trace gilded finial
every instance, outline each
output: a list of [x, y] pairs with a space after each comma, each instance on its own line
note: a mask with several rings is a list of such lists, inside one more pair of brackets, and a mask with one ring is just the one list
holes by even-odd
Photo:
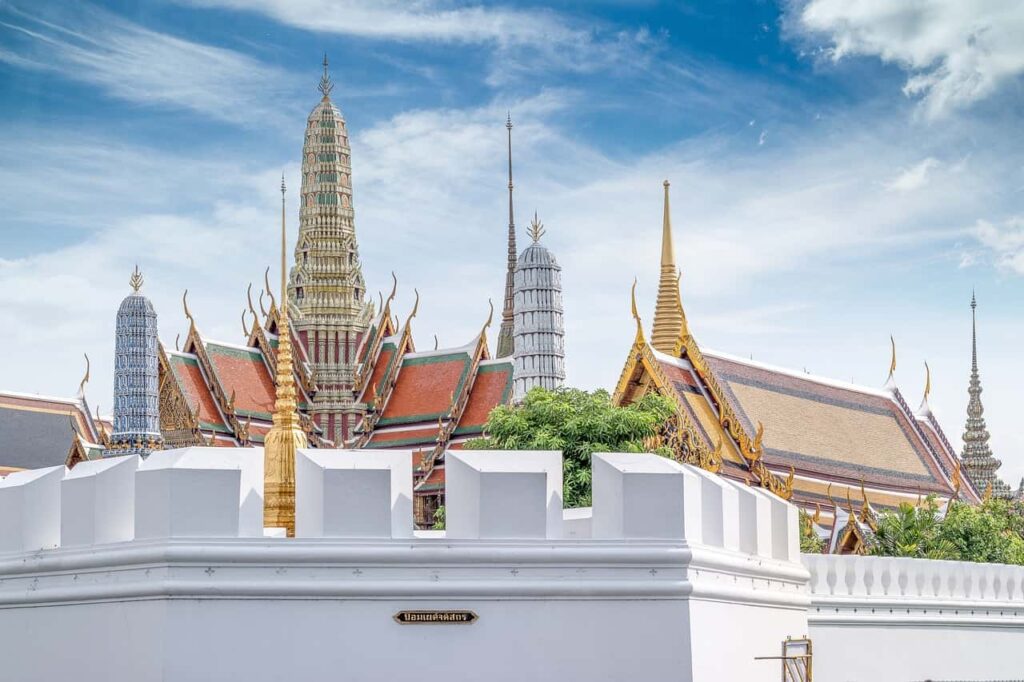
[[143, 278], [137, 264], [136, 264], [133, 272], [130, 279], [130, 285], [134, 293], [138, 293], [143, 285]]
[[87, 353], [84, 354], [86, 366], [85, 373], [79, 384], [78, 393], [79, 398], [84, 398], [86, 385], [90, 379], [90, 374], [91, 364]]
[[962, 484], [961, 462], [957, 459], [952, 476], [953, 492], [953, 499], [956, 499], [959, 495]]
[[537, 243], [546, 232], [543, 224], [539, 221], [537, 212], [535, 210], [535, 214], [531, 223], [528, 229], [528, 233], [534, 243]]
[[762, 448], [762, 445], [764, 433], [764, 426], [760, 419], [757, 423], [757, 427], [754, 440], [752, 448], [755, 452], [760, 452]]
[[180, 333], [178, 333], [177, 335], [176, 333], [175, 344], [175, 349], [176, 351], [180, 351]]
[[839, 507], [831, 494], [832, 484], [833, 483], [829, 482], [827, 488], [826, 494], [829, 501], [832, 506], [837, 509]]
[[931, 389], [931, 381], [930, 368], [927, 361], [924, 363], [926, 371], [926, 382], [924, 392], [924, 400], [926, 403], [930, 395]]
[[271, 303], [271, 309], [276, 308], [276, 300], [273, 293], [272, 289], [269, 283], [269, 277], [270, 265], [265, 270], [265, 275], [264, 275], [266, 291]]
[[329, 64], [327, 56], [325, 52], [323, 60], [323, 73], [318, 88], [323, 95], [324, 98], [328, 98], [334, 87], [330, 77], [328, 68]]
[[414, 287], [415, 299], [414, 305], [406, 321], [405, 325], [407, 328], [411, 321], [416, 315], [418, 311], [418, 307], [420, 298], [418, 292]]
[[252, 287], [252, 283], [250, 282], [247, 288], [247, 292], [246, 293], [247, 297], [248, 309], [251, 313], [254, 319], [255, 320], [259, 320], [255, 310], [252, 299], [251, 294]]
[[243, 309], [241, 316], [241, 321], [243, 332], [243, 337], [248, 338], [250, 332], [246, 320], [247, 310]]
[[488, 298], [489, 308], [489, 313], [488, 317], [481, 330], [480, 334], [483, 335], [486, 331], [491, 325], [493, 321], [493, 316], [494, 308], [492, 300]]
[[890, 338], [891, 344], [891, 361], [890, 363], [888, 379], [892, 381], [896, 368], [896, 348], [894, 338], [891, 334]]
[[382, 306], [382, 311], [385, 306], [389, 307], [391, 303], [394, 299], [396, 295], [397, 291], [397, 278], [393, 270], [391, 274], [393, 281], [393, 286], [391, 291], [388, 297], [386, 302]]
[[383, 311], [383, 296], [382, 292], [378, 289], [378, 301], [379, 299], [378, 311]]
[[259, 306], [262, 317], [266, 319], [267, 313], [264, 307], [263, 301], [265, 294], [265, 290], [261, 289], [259, 294], [258, 301]]
[[635, 276], [631, 291], [631, 313], [637, 325], [637, 342], [639, 343], [644, 342], [642, 323], [638, 310], [636, 298], [636, 290], [638, 281]]
[[865, 481], [863, 477], [862, 477], [860, 482], [860, 486], [861, 494], [863, 502], [865, 509], [869, 504], [868, 499], [865, 488]]
[[846, 494], [848, 505], [848, 510], [851, 517], [855, 516], [854, 515], [854, 511], [852, 506], [852, 502], [850, 492], [850, 488], [847, 484], [846, 489]]
[[815, 512], [811, 518], [811, 519], [814, 524], [819, 524], [821, 517], [821, 508], [819, 503], [815, 503]]
[[439, 342], [437, 334], [434, 334], [434, 351], [438, 350], [439, 346]]
[[183, 294], [182, 301], [185, 315], [188, 320], [190, 324], [190, 328], [195, 328], [195, 322], [193, 317], [189, 309], [187, 302], [187, 298], [188, 290], [186, 289]]

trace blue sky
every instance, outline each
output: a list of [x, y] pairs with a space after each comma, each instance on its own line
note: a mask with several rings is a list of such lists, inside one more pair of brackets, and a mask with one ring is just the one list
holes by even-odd
[[399, 306], [411, 306], [413, 286], [424, 295], [415, 327], [420, 346], [464, 343], [487, 317], [487, 298], [501, 299], [506, 211], [504, 117], [510, 109], [515, 122], [516, 211], [522, 227], [537, 209], [564, 269], [569, 382], [584, 387], [613, 386], [632, 336], [628, 294], [634, 275], [648, 323], [656, 285], [662, 178], [671, 179], [677, 254], [690, 324], [705, 347], [876, 387], [885, 382], [891, 333], [898, 347], [897, 379], [911, 404], [919, 402], [927, 359], [933, 371], [932, 406], [955, 443], [963, 424], [970, 353], [970, 292], [978, 290], [981, 368], [992, 443], [1012, 484], [1024, 473], [1024, 435], [1015, 418], [1024, 372], [1018, 351], [1024, 301], [1023, 6], [1009, 1], [922, 0], [895, 7], [884, 0], [818, 0], [692, 3], [645, 1], [486, 3], [448, 1], [200, 0], [163, 3], [0, 2], [0, 184], [0, 315], [12, 350], [0, 357], [0, 385], [8, 389], [66, 395], [74, 393], [87, 351], [94, 362], [89, 398], [106, 412], [110, 403], [113, 315], [135, 261], [145, 273], [167, 345], [187, 330], [179, 301], [185, 287], [203, 334], [238, 342], [246, 289], [274, 259], [276, 185], [282, 170], [296, 188], [304, 117], [316, 103], [321, 54], [329, 53], [337, 101], [351, 128], [357, 233], [370, 290], [386, 288], [392, 269], [400, 280]]

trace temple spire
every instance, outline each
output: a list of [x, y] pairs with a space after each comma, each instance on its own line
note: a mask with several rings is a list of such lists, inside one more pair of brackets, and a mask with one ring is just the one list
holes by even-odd
[[685, 322], [679, 290], [679, 276], [674, 257], [670, 212], [669, 191], [670, 183], [666, 179], [663, 184], [664, 190], [664, 204], [660, 277], [651, 338], [651, 345], [657, 350], [670, 354], [675, 352], [677, 344], [685, 328]]
[[988, 442], [990, 437], [983, 414], [984, 410], [981, 400], [982, 389], [977, 358], [976, 312], [977, 306], [976, 297], [972, 291], [971, 307], [972, 311], [972, 359], [968, 393], [969, 399], [967, 410], [968, 415], [963, 436], [964, 446], [961, 457], [964, 466], [976, 489], [981, 490], [991, 485], [993, 495], [997, 497], [1008, 497], [1010, 493], [1009, 487], [997, 477], [996, 472], [1001, 465], [1001, 461], [994, 457]]
[[264, 526], [270, 528], [285, 528], [288, 536], [295, 536], [295, 458], [298, 449], [307, 447], [307, 439], [298, 416], [293, 368], [289, 316], [286, 257], [285, 181], [282, 175], [281, 187], [282, 201], [281, 227], [281, 304], [278, 322], [278, 342], [276, 372], [276, 395], [272, 427], [265, 439]]
[[324, 99], [329, 98], [330, 94], [334, 87], [330, 77], [328, 68], [329, 64], [326, 52], [323, 59], [323, 73], [318, 88], [323, 95]]
[[513, 193], [512, 164], [512, 141], [511, 134], [513, 126], [509, 112], [506, 122], [506, 126], [508, 134], [508, 181], [509, 203], [509, 216], [507, 252], [507, 266], [504, 303], [497, 347], [496, 358], [511, 356], [514, 350], [513, 336], [514, 322], [514, 277], [517, 261], [516, 232], [514, 222]]

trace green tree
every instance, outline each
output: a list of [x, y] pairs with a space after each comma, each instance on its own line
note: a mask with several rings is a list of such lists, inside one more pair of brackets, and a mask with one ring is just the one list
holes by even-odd
[[960, 555], [955, 546], [941, 536], [942, 519], [934, 496], [929, 496], [921, 505], [915, 506], [904, 503], [895, 511], [886, 511], [878, 515], [878, 526], [870, 550], [871, 554], [882, 556], [909, 557], [940, 559], [959, 559]]
[[873, 555], [911, 557], [1014, 564], [1024, 565], [1024, 504], [994, 498], [979, 505], [972, 505], [962, 502], [952, 502], [944, 514], [940, 510], [934, 496], [930, 496], [917, 507], [904, 503], [895, 511], [887, 511], [878, 515], [878, 527], [870, 550]]
[[[648, 450], [645, 444], [675, 412], [676, 408], [669, 398], [652, 392], [627, 407], [615, 407], [608, 392], [603, 390], [591, 392], [567, 388], [548, 390], [536, 388], [529, 392], [521, 404], [497, 407], [490, 413], [485, 429], [485, 437], [467, 442], [467, 449], [536, 450], [560, 450], [563, 454], [563, 481], [564, 505], [569, 508], [591, 505], [591, 455], [595, 452], [642, 452]], [[659, 449], [658, 454], [668, 455], [667, 449]]]
[[968, 561], [1015, 564], [1024, 565], [1024, 517], [1020, 516], [1021, 504], [999, 499], [991, 499], [977, 506], [960, 503], [953, 503], [941, 524], [940, 535], [942, 540], [954, 546], [962, 559]]
[[799, 513], [800, 541], [800, 551], [803, 553], [814, 553], [819, 554], [823, 552], [825, 545], [825, 541], [819, 537], [814, 528], [814, 522], [811, 516], [800, 508]]

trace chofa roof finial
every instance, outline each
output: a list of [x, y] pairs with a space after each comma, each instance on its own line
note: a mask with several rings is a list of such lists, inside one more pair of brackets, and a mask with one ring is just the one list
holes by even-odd
[[137, 264], [136, 264], [133, 272], [130, 279], [130, 285], [134, 293], [138, 293], [143, 285], [143, 278]]

